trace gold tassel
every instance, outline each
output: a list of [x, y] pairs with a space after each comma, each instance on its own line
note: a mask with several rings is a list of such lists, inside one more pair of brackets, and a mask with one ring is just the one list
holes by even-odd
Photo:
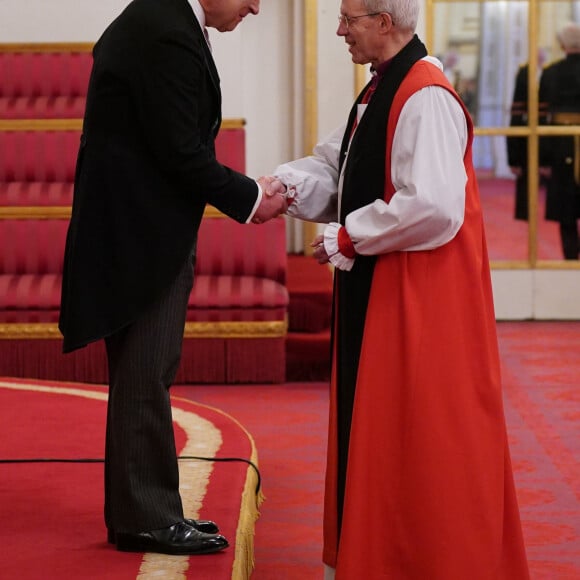
[[[248, 466], [246, 479], [242, 496], [240, 514], [236, 535], [235, 555], [232, 573], [232, 580], [249, 580], [255, 565], [254, 550], [255, 524], [260, 514], [259, 509], [265, 498], [261, 489], [255, 492], [259, 481], [258, 475], [252, 467]], [[247, 433], [252, 443], [252, 451], [251, 462], [257, 466], [257, 453], [253, 438]]]

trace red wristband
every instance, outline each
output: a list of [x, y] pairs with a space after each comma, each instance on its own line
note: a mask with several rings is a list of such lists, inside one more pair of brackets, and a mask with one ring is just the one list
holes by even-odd
[[337, 237], [339, 250], [342, 255], [348, 258], [355, 258], [356, 252], [352, 241], [345, 227], [341, 227], [338, 232], [338, 236]]

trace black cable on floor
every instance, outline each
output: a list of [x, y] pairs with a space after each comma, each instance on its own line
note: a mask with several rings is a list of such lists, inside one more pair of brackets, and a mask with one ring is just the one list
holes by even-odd
[[[31, 458], [29, 459], [0, 459], [0, 464], [15, 464], [38, 463], [104, 463], [104, 459], [96, 458], [77, 458], [73, 459], [55, 458]], [[217, 462], [242, 462], [247, 464], [253, 468], [257, 476], [256, 495], [259, 493], [261, 486], [261, 475], [257, 466], [251, 461], [245, 458], [225, 457], [226, 458], [218, 457], [180, 456], [177, 460], [195, 460]]]

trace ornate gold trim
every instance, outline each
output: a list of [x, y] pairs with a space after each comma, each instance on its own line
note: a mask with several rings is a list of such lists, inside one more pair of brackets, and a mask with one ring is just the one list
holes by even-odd
[[82, 130], [82, 119], [69, 118], [71, 119], [10, 119], [0, 120], [0, 131], [61, 131], [78, 131]]
[[246, 124], [246, 120], [243, 118], [231, 118], [227, 119], [223, 119], [221, 125], [220, 130], [229, 129], [240, 129], [244, 128]]
[[71, 214], [71, 210], [70, 206], [4, 206], [0, 208], [0, 219], [17, 219], [21, 220], [30, 219], [69, 219]]
[[[231, 580], [247, 580], [251, 575], [254, 568], [254, 546], [255, 524], [260, 515], [260, 508], [265, 498], [262, 489], [256, 492], [259, 481], [258, 474], [252, 466], [248, 465], [241, 499], [236, 536], [234, 562], [232, 570]], [[223, 416], [237, 425], [242, 432], [246, 435], [250, 443], [251, 449], [249, 460], [254, 466], [259, 467], [258, 453], [254, 438], [248, 430], [236, 419], [222, 410], [211, 406], [199, 403], [177, 396], [172, 396], [171, 401], [179, 401], [195, 407], [210, 409], [214, 412]]]
[[[185, 326], [184, 338], [219, 338], [223, 339], [236, 338], [281, 338], [287, 335], [288, 321], [235, 322], [187, 322]], [[56, 340], [63, 338], [56, 323], [0, 323], [0, 340], [52, 339]]]
[[186, 338], [263, 338], [286, 337], [288, 325], [287, 319], [283, 321], [237, 322], [186, 322], [184, 336]]
[[[81, 118], [68, 118], [66, 119], [6, 119], [0, 120], [0, 131], [81, 131], [83, 122]], [[243, 118], [232, 118], [222, 120], [221, 130], [230, 130], [243, 129], [247, 121]]]
[[2, 323], [0, 326], [0, 340], [33, 339], [61, 339], [62, 336], [56, 323]]
[[38, 52], [43, 53], [66, 52], [91, 52], [95, 43], [81, 42], [57, 42], [53, 43], [0, 43], [0, 53], [13, 52]]

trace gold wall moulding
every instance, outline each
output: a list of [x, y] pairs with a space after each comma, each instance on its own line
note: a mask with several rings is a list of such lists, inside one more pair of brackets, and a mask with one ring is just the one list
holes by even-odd
[[[219, 339], [240, 338], [246, 339], [267, 338], [281, 338], [286, 336], [288, 325], [287, 320], [282, 321], [259, 321], [229, 322], [187, 322], [185, 326], [184, 338], [215, 338]], [[0, 323], [0, 340], [19, 340], [40, 339], [61, 340], [62, 336], [56, 323]]]

